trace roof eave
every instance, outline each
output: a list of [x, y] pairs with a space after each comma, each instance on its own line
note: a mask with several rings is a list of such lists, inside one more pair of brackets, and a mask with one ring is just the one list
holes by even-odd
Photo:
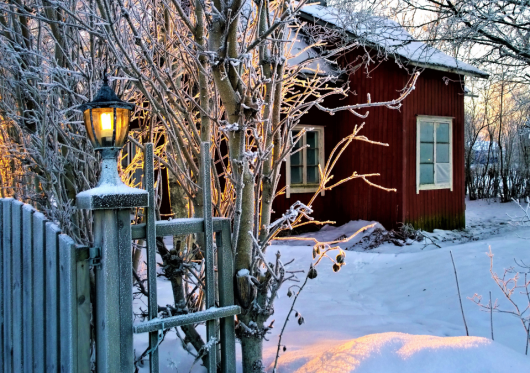
[[[446, 67], [432, 64], [428, 64], [416, 62], [406, 59], [410, 64], [415, 66], [427, 68], [435, 70], [451, 72], [464, 75], [469, 76], [485, 79], [489, 79], [489, 74], [485, 73], [472, 72], [470, 71]], [[317, 23], [317, 24], [328, 27], [338, 29], [337, 26], [330, 23], [305, 12], [302, 9], [299, 14], [303, 18], [306, 20]], [[341, 29], [354, 38], [357, 37], [353, 33], [347, 30]], [[390, 57], [395, 59], [394, 53], [389, 53]], [[373, 48], [377, 48], [377, 45], [366, 45]]]
[[432, 64], [422, 63], [409, 60], [408, 61], [411, 65], [424, 68], [428, 68], [434, 70], [450, 72], [463, 75], [475, 77], [485, 79], [489, 79], [489, 74], [484, 72], [476, 72], [454, 68]]

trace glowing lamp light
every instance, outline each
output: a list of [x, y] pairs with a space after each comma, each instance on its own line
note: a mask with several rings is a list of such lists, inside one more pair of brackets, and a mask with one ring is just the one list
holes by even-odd
[[108, 84], [108, 79], [105, 74], [103, 83], [94, 100], [80, 106], [84, 116], [84, 121], [89, 138], [96, 150], [100, 150], [109, 149], [112, 153], [116, 153], [122, 148], [126, 141], [129, 129], [130, 113], [134, 108], [134, 104], [123, 101], [119, 99], [113, 90]]

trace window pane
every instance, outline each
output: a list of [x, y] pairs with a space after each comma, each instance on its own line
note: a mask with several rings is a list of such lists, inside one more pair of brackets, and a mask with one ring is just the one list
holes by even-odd
[[436, 162], [439, 163], [449, 163], [449, 144], [438, 144], [437, 142], [436, 147]]
[[442, 184], [442, 183], [446, 184], [450, 182], [450, 164], [448, 163], [437, 163], [436, 166], [436, 183], [438, 183]]
[[298, 166], [291, 166], [291, 184], [302, 184], [303, 180], [302, 179], [302, 167]]
[[[297, 166], [302, 165], [302, 151], [299, 151], [294, 154], [291, 155], [291, 165], [293, 166]], [[298, 140], [298, 142], [294, 145], [293, 150], [293, 152], [302, 147], [303, 143], [303, 137]], [[300, 131], [292, 131], [293, 141]]]
[[307, 183], [318, 183], [319, 181], [318, 167], [316, 166], [308, 166], [307, 169]]
[[447, 123], [442, 123], [437, 125], [436, 132], [436, 139], [437, 143], [443, 142], [444, 143], [448, 143], [449, 141], [449, 124]]
[[302, 151], [298, 151], [298, 152], [292, 155], [291, 156], [291, 165], [293, 166], [297, 166], [302, 165], [301, 161]]
[[434, 123], [426, 122], [421, 122], [420, 125], [420, 142], [434, 142]]
[[420, 163], [433, 163], [434, 161], [434, 144], [430, 143], [420, 143]]
[[421, 164], [420, 167], [420, 183], [421, 185], [426, 184], [434, 184], [434, 165], [430, 164]]
[[308, 148], [307, 150], [306, 148], [307, 160], [307, 165], [310, 166], [314, 166], [318, 165], [318, 149]]
[[308, 131], [310, 132], [306, 132], [306, 137], [307, 143], [309, 146], [309, 148], [318, 148], [318, 133], [315, 131]]

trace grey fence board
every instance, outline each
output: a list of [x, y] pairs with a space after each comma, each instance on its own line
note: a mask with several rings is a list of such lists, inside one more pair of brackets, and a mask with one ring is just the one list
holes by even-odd
[[29, 338], [33, 333], [33, 273], [34, 268], [33, 257], [33, 213], [36, 211], [29, 205], [23, 205], [22, 212], [22, 219], [23, 223], [22, 228], [22, 276], [23, 280], [22, 287], [22, 311], [24, 336], [23, 341], [23, 352], [24, 372], [29, 373], [33, 372], [33, 365], [34, 361], [33, 352], [33, 338]]
[[12, 214], [12, 204], [13, 199], [9, 198], [10, 199], [4, 199], [2, 204], [3, 216], [3, 271], [4, 279], [3, 288], [4, 310], [4, 333], [3, 337], [4, 341], [4, 371], [7, 373], [13, 371], [12, 360], [13, 345], [12, 344], [13, 340], [12, 337], [13, 333], [12, 324], [12, 262], [11, 258], [12, 250], [12, 222], [11, 218]]
[[46, 340], [46, 372], [57, 372], [59, 368], [59, 358], [58, 354], [59, 350], [59, 317], [58, 296], [60, 289], [58, 279], [58, 238], [61, 231], [54, 223], [46, 223], [46, 252], [45, 256], [46, 264], [46, 274], [45, 278], [46, 284], [46, 310], [45, 314], [46, 322], [45, 330]]
[[[86, 310], [89, 300], [90, 293], [87, 291], [88, 277], [88, 269], [85, 262], [80, 265], [78, 261], [80, 251], [86, 251], [87, 248], [77, 246], [72, 238], [62, 233], [59, 237], [59, 280], [61, 288], [59, 307], [61, 317], [59, 329], [60, 335], [59, 345], [60, 347], [60, 372], [90, 372], [90, 358], [89, 354], [90, 350], [90, 319], [86, 318]], [[79, 309], [81, 305], [85, 312], [83, 317], [79, 318]], [[82, 290], [83, 294], [78, 293], [79, 286]]]
[[60, 230], [55, 224], [48, 222], [43, 214], [34, 210], [32, 206], [10, 199], [0, 199], [0, 373], [47, 372], [90, 373], [90, 324], [91, 316], [88, 248], [76, 246], [73, 240], [65, 235], [60, 235]]
[[59, 281], [61, 290], [60, 295], [59, 307], [61, 320], [59, 326], [60, 340], [59, 344], [60, 348], [60, 372], [72, 372], [74, 368], [77, 364], [75, 342], [77, 335], [77, 316], [75, 311], [76, 305], [76, 292], [77, 288], [75, 268], [76, 268], [76, 247], [74, 242], [68, 235], [59, 234]]
[[[77, 298], [76, 302], [77, 310], [77, 373], [86, 373], [90, 372], [90, 325], [91, 315], [90, 292], [90, 284], [89, 265], [85, 258], [87, 258], [88, 247], [78, 247], [77, 252], [76, 274], [77, 290]], [[82, 255], [82, 260], [79, 259]]]
[[[200, 218], [180, 218], [164, 221], [156, 221], [156, 237], [186, 235], [196, 233], [200, 233], [204, 232], [204, 219]], [[132, 240], [143, 239], [147, 239], [146, 226], [145, 222], [140, 224], [131, 225]], [[213, 217], [213, 231], [216, 232], [221, 231], [222, 221], [226, 218], [221, 218]]]
[[[4, 361], [3, 357], [4, 353], [4, 300], [2, 295], [0, 295], [0, 373], [4, 373]], [[4, 249], [3, 238], [3, 201], [4, 200], [0, 199], [0, 290], [3, 294], [4, 289], [3, 286], [4, 281], [3, 274], [3, 253]]]
[[33, 321], [34, 325], [33, 340], [33, 356], [34, 360], [33, 365], [34, 372], [45, 372], [45, 325], [46, 321], [45, 314], [45, 299], [44, 295], [46, 287], [45, 284], [45, 269], [46, 265], [44, 253], [45, 253], [45, 240], [46, 224], [47, 220], [43, 214], [36, 211], [33, 215], [33, 258], [34, 266], [33, 289]]
[[235, 305], [220, 308], [212, 307], [203, 311], [174, 316], [142, 322], [137, 324], [133, 327], [134, 333], [148, 333], [153, 331], [162, 330], [185, 325], [196, 324], [203, 322], [227, 317], [236, 315], [241, 312], [241, 307]]
[[17, 201], [13, 201], [12, 206], [12, 279], [13, 314], [12, 312], [13, 328], [13, 372], [23, 372], [22, 349], [23, 340], [22, 309], [22, 259], [22, 229], [22, 209], [23, 203]]

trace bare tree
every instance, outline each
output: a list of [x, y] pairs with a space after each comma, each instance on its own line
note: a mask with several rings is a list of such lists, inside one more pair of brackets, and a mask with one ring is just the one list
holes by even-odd
[[[94, 96], [102, 71], [108, 68], [111, 81], [123, 98], [137, 104], [133, 122], [140, 128], [129, 136], [137, 155], [121, 170], [130, 185], [140, 182], [132, 176], [141, 166], [141, 149], [147, 140], [156, 144], [156, 166], [168, 172], [173, 217], [201, 217], [204, 202], [199, 186], [200, 143], [209, 141], [212, 166], [213, 211], [216, 216], [230, 217], [233, 222], [232, 242], [237, 282], [237, 298], [244, 311], [238, 318], [237, 336], [241, 340], [244, 372], [262, 371], [262, 342], [272, 325], [266, 323], [273, 313], [276, 294], [286, 281], [296, 280], [296, 274], [288, 271], [278, 255], [275, 263], [268, 263], [264, 255], [270, 242], [280, 231], [310, 222], [311, 205], [318, 192], [307, 206], [297, 202], [277, 221], [271, 222], [273, 199], [284, 190], [278, 187], [283, 165], [304, 133], [293, 136], [292, 129], [309, 110], [323, 110], [331, 115], [344, 110], [361, 119], [367, 117], [369, 108], [381, 106], [396, 110], [414, 87], [417, 73], [395, 100], [387, 102], [361, 98], [358, 104], [339, 107], [327, 107], [327, 98], [349, 95], [348, 83], [339, 83], [337, 76], [363, 72], [360, 66], [377, 61], [372, 54], [340, 66], [330, 62], [357, 48], [366, 48], [362, 41], [352, 39], [341, 30], [333, 30], [303, 22], [297, 16], [305, 1], [241, 1], [119, 0], [55, 1], [7, 1], [0, 5], [0, 48], [5, 57], [0, 64], [0, 103], [2, 154], [9, 154], [10, 173], [2, 174], [2, 190], [21, 199], [33, 201], [61, 223], [66, 232], [84, 242], [91, 241], [90, 216], [75, 209], [75, 194], [94, 185], [97, 175], [97, 161], [85, 135], [78, 106]], [[167, 248], [161, 239], [157, 248], [164, 262], [164, 273], [171, 281], [174, 298], [172, 309], [161, 307], [161, 315], [195, 311], [203, 308], [201, 259], [203, 247], [200, 238], [175, 237], [173, 248]], [[331, 160], [320, 168], [320, 190], [327, 190], [348, 180], [359, 178], [373, 185], [369, 179], [377, 174], [357, 175], [330, 185], [331, 175], [337, 156], [354, 141], [370, 141], [359, 134], [360, 126], [338, 145]], [[201, 337], [192, 326], [182, 329], [198, 359], [207, 354]], [[145, 293], [142, 278], [137, 276], [140, 293]]]

